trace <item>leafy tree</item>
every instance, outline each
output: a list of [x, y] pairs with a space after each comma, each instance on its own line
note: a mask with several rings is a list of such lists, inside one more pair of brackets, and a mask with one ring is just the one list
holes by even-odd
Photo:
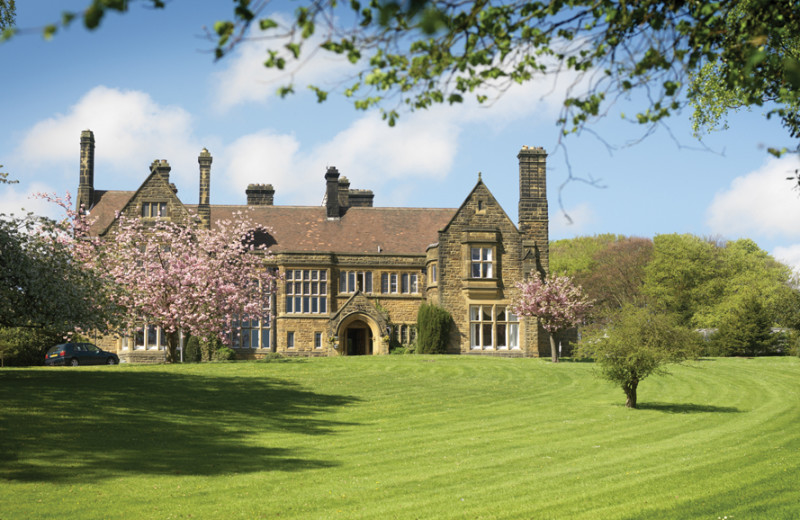
[[654, 239], [654, 256], [646, 269], [644, 293], [655, 301], [661, 302], [668, 312], [676, 313], [682, 325], [698, 328], [716, 328], [733, 318], [743, 299], [753, 294], [757, 295], [772, 321], [778, 323], [788, 316], [786, 310], [796, 296], [796, 290], [790, 285], [791, 271], [788, 267], [776, 261], [748, 238], [730, 242], [716, 242], [689, 235], [657, 235]]
[[[61, 335], [81, 329], [105, 330], [114, 323], [116, 309], [102, 280], [93, 272], [74, 262], [71, 245], [63, 237], [70, 231], [61, 223], [31, 214], [21, 217], [0, 214], [0, 326], [11, 328], [26, 328], [47, 330]], [[0, 184], [9, 182], [4, 173], [0, 178]]]
[[560, 331], [577, 326], [584, 318], [593, 304], [582, 294], [580, 287], [574, 285], [571, 278], [566, 276], [552, 276], [544, 281], [537, 273], [533, 272], [528, 280], [517, 284], [520, 294], [513, 299], [511, 306], [512, 312], [518, 316], [536, 317], [544, 330], [548, 333], [551, 350], [551, 358], [553, 363], [558, 362], [558, 351], [556, 347], [555, 335]]
[[[754, 43], [759, 46], [758, 53], [753, 57], [762, 73], [747, 77], [752, 71], [738, 62], [719, 60], [704, 64], [692, 78], [689, 96], [693, 110], [693, 127], [696, 136], [721, 128], [727, 128], [727, 114], [745, 107], [759, 106], [765, 101], [774, 101], [781, 107], [774, 113], [780, 116], [793, 138], [800, 137], [797, 132], [800, 109], [800, 97], [796, 95], [797, 79], [800, 75], [800, 35], [795, 31], [787, 31], [778, 23], [776, 27], [764, 26], [765, 31]], [[739, 27], [747, 24], [751, 12], [760, 8], [759, 3], [752, 0], [740, 0], [728, 11], [725, 23], [727, 33], [736, 35], [739, 31]], [[778, 74], [783, 72], [794, 78], [794, 83], [780, 83], [767, 75], [770, 70]], [[732, 77], [737, 79], [731, 85], [727, 79]]]
[[41, 328], [31, 328], [16, 327], [12, 328], [0, 328], [0, 366], [19, 366], [42, 365], [46, 351], [51, 347], [63, 341], [63, 331], [54, 331]]
[[16, 12], [15, 0], [0, 0], [0, 33], [15, 26]]
[[664, 374], [666, 364], [679, 362], [694, 356], [697, 351], [698, 335], [679, 324], [673, 315], [649, 307], [638, 307], [628, 304], [620, 310], [606, 327], [598, 327], [583, 335], [576, 352], [577, 357], [593, 359], [598, 365], [601, 377], [621, 386], [626, 396], [626, 407], [637, 408], [637, 392], [639, 383], [651, 374]]
[[645, 270], [653, 255], [653, 241], [646, 238], [631, 237], [619, 239], [594, 253], [591, 271], [575, 278], [586, 293], [595, 303], [595, 315], [606, 315], [615, 311], [627, 303], [639, 303], [643, 297], [642, 293], [645, 277]]
[[743, 298], [733, 313], [722, 322], [713, 340], [721, 347], [721, 351], [729, 355], [744, 355], [753, 356], [768, 353], [773, 344], [772, 329], [773, 321], [761, 298], [754, 293], [750, 293], [747, 297]]
[[594, 265], [594, 258], [597, 253], [616, 241], [625, 238], [620, 235], [608, 234], [578, 237], [570, 239], [563, 239], [549, 243], [550, 263], [550, 271], [555, 274], [573, 277], [579, 277], [591, 271]]
[[417, 318], [417, 345], [416, 352], [422, 354], [446, 354], [452, 322], [452, 318], [448, 311], [438, 305], [434, 305], [423, 303], [419, 308]]
[[[468, 96], [487, 104], [512, 85], [537, 80], [546, 75], [568, 73], [577, 77], [565, 98], [559, 123], [564, 134], [580, 130], [588, 123], [606, 114], [616, 101], [641, 91], [644, 104], [631, 120], [652, 126], [691, 102], [704, 103], [704, 96], [714, 100], [716, 88], [701, 79], [715, 73], [722, 87], [735, 94], [741, 106], [759, 106], [770, 102], [766, 117], [777, 116], [793, 138], [799, 137], [800, 121], [796, 109], [800, 93], [800, 62], [793, 46], [800, 31], [800, 5], [786, 0], [719, 0], [715, 2], [648, 0], [627, 3], [617, 0], [583, 0], [530, 2], [526, 0], [457, 2], [431, 0], [348, 2], [329, 0], [302, 1], [288, 25], [266, 14], [268, 2], [234, 0], [232, 18], [215, 22], [211, 36], [216, 42], [215, 56], [220, 59], [246, 37], [263, 37], [269, 40], [264, 66], [280, 69], [299, 67], [308, 56], [320, 51], [346, 56], [354, 66], [354, 79], [341, 86], [340, 92], [353, 100], [357, 110], [380, 105], [384, 118], [393, 125], [402, 106], [411, 111], [442, 103], [460, 103]], [[60, 21], [42, 29], [47, 38], [79, 16], [89, 30], [98, 26], [107, 10], [125, 12], [133, 0], [92, 0], [86, 11], [65, 13]], [[326, 100], [330, 91], [310, 84], [320, 102]], [[163, 9], [165, 0], [141, 0], [143, 4]], [[296, 85], [280, 86], [280, 95], [293, 93]], [[686, 91], [695, 76], [700, 78]]]
[[654, 258], [647, 266], [644, 292], [655, 301], [661, 302], [667, 311], [676, 314], [681, 324], [685, 326], [714, 326], [708, 323], [698, 323], [695, 316], [714, 303], [721, 299], [727, 280], [722, 276], [723, 266], [720, 249], [710, 242], [694, 235], [669, 234], [655, 236], [654, 241]]

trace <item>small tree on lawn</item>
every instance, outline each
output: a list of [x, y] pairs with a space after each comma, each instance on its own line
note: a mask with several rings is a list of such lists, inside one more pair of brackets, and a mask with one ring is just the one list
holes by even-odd
[[258, 244], [257, 236], [269, 230], [253, 222], [245, 213], [236, 214], [232, 220], [216, 220], [212, 229], [204, 229], [193, 219], [184, 222], [118, 217], [116, 230], [102, 238], [90, 235], [90, 223], [83, 214], [56, 200], [64, 208], [72, 222], [72, 249], [76, 260], [102, 276], [112, 288], [113, 301], [124, 310], [124, 320], [129, 330], [143, 321], [162, 328], [167, 338], [167, 361], [175, 361], [178, 331], [182, 330], [205, 340], [225, 338], [239, 319], [267, 316], [269, 312], [269, 295], [273, 288], [275, 276], [265, 264], [268, 254], [266, 245]]
[[521, 293], [512, 301], [511, 308], [513, 313], [519, 316], [537, 317], [544, 330], [548, 333], [551, 350], [551, 358], [554, 363], [558, 361], [558, 352], [556, 347], [555, 336], [558, 332], [578, 325], [583, 319], [591, 308], [593, 304], [583, 294], [579, 286], [575, 285], [569, 276], [553, 276], [545, 280], [536, 272], [532, 272], [530, 277], [527, 281], [516, 284]]
[[609, 325], [584, 334], [577, 350], [577, 357], [593, 359], [599, 365], [601, 377], [621, 386], [626, 396], [626, 407], [637, 408], [637, 394], [638, 384], [651, 374], [666, 374], [665, 365], [682, 361], [695, 355], [698, 350], [699, 338], [696, 332], [678, 325], [677, 317], [665, 312], [648, 308], [639, 308], [629, 304], [623, 307], [610, 321]]

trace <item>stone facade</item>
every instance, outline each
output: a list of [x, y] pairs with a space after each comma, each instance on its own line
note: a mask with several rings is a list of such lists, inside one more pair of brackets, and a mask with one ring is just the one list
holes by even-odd
[[[230, 341], [240, 359], [256, 359], [273, 352], [302, 356], [361, 355], [388, 354], [392, 345], [414, 343], [417, 311], [423, 302], [439, 304], [449, 311], [453, 319], [448, 353], [513, 356], [549, 356], [549, 345], [535, 319], [518, 319], [507, 310], [518, 283], [535, 271], [548, 271], [548, 231], [546, 185], [546, 153], [542, 148], [523, 147], [518, 154], [520, 183], [519, 226], [514, 224], [480, 178], [458, 209], [374, 208], [372, 191], [351, 189], [349, 181], [332, 166], [321, 177], [320, 190], [325, 202], [320, 207], [275, 206], [275, 190], [271, 184], [250, 184], [245, 192], [251, 217], [273, 230], [265, 237], [272, 253], [268, 263], [282, 276], [271, 300], [271, 315], [247, 322]], [[81, 165], [78, 201], [97, 218], [94, 231], [101, 235], [113, 234], [117, 213], [144, 218], [197, 219], [204, 226], [213, 227], [216, 220], [228, 218], [245, 206], [219, 206], [210, 204], [212, 155], [204, 148], [199, 156], [200, 197], [196, 206], [181, 201], [174, 185], [169, 182], [170, 165], [164, 160], [154, 161], [141, 187], [135, 192], [94, 190], [94, 135], [88, 130], [81, 134]], [[104, 338], [98, 342], [128, 361], [151, 362], [165, 359], [159, 330], [144, 325], [134, 338]]]

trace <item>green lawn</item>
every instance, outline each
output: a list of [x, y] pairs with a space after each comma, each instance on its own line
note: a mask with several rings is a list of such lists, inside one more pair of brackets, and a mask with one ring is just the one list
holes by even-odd
[[594, 377], [591, 363], [557, 363], [534, 359], [483, 359], [465, 356], [392, 356], [195, 365], [0, 369], [0, 519], [64, 518], [141, 519], [197, 518], [248, 519], [270, 518], [469, 519], [511, 518], [554, 519], [800, 519], [800, 358], [710, 359], [673, 368], [671, 376], [649, 378], [640, 385], [640, 410], [625, 409], [623, 391]]

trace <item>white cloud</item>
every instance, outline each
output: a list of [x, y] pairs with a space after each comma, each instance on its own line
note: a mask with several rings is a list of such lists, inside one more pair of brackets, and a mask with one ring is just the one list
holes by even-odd
[[[225, 111], [240, 104], [251, 102], [264, 102], [276, 95], [278, 87], [291, 83], [304, 90], [309, 83], [323, 87], [343, 77], [348, 73], [353, 73], [353, 65], [344, 57], [321, 51], [311, 52], [322, 42], [321, 38], [314, 36], [303, 44], [300, 63], [290, 60], [288, 50], [278, 54], [287, 59], [288, 67], [283, 70], [265, 67], [264, 63], [268, 57], [267, 48], [282, 49], [284, 44], [289, 42], [289, 38], [267, 39], [269, 43], [259, 40], [259, 32], [250, 35], [251, 39], [242, 41], [236, 48], [233, 53], [225, 58], [226, 68], [215, 74], [212, 79], [212, 87], [218, 110]], [[273, 16], [279, 23], [283, 22], [283, 17]]]
[[770, 159], [759, 169], [733, 180], [729, 188], [715, 196], [707, 212], [707, 222], [713, 233], [731, 237], [740, 237], [754, 235], [773, 237], [779, 236], [792, 238], [800, 237], [800, 228], [797, 224], [800, 219], [800, 197], [787, 179], [800, 165], [797, 158], [792, 156], [779, 159]]
[[297, 168], [297, 153], [299, 144], [293, 136], [282, 135], [264, 131], [241, 137], [226, 147], [219, 162], [224, 173], [221, 177], [217, 177], [212, 167], [211, 189], [213, 201], [217, 188], [232, 196], [231, 200], [236, 203], [243, 203], [246, 186], [251, 183], [272, 183], [276, 190], [276, 203], [281, 204], [280, 199], [286, 201], [289, 195], [292, 201], [301, 194], [308, 181], [308, 173]]
[[[197, 167], [196, 158], [202, 146], [191, 141], [192, 119], [189, 113], [181, 107], [159, 105], [147, 93], [97, 86], [86, 94], [64, 114], [59, 114], [35, 124], [25, 135], [15, 154], [30, 168], [39, 168], [55, 164], [78, 165], [80, 132], [88, 128], [94, 132], [96, 143], [95, 159], [96, 185], [112, 184], [111, 179], [102, 180], [103, 170], [107, 169], [117, 174], [115, 184], [119, 186], [119, 175], [137, 181], [143, 180], [149, 172], [148, 166], [153, 159], [169, 159], [173, 174], [183, 181], [197, 180]], [[77, 184], [77, 165], [75, 179]]]
[[[241, 137], [225, 149], [221, 163], [225, 179], [232, 181], [222, 188], [235, 195], [233, 200], [242, 201], [244, 190], [249, 183], [272, 183], [275, 189], [276, 204], [320, 204], [324, 193], [323, 176], [328, 166], [336, 166], [341, 175], [350, 179], [351, 187], [377, 190], [388, 182], [399, 179], [443, 177], [449, 172], [457, 150], [459, 127], [449, 118], [439, 117], [438, 110], [412, 114], [401, 119], [394, 128], [389, 128], [377, 113], [371, 112], [356, 120], [347, 128], [328, 141], [315, 147], [302, 149], [299, 142], [292, 136], [277, 134], [265, 131]], [[212, 170], [212, 190], [215, 190], [214, 175]]]
[[796, 273], [800, 274], [800, 244], [794, 244], [789, 246], [779, 246], [774, 248], [772, 255], [775, 259], [793, 268]]
[[52, 218], [62, 216], [60, 210], [56, 205], [34, 196], [38, 193], [55, 193], [55, 190], [51, 186], [38, 182], [34, 182], [27, 186], [19, 184], [0, 184], [0, 213], [8, 215], [12, 214], [18, 217], [22, 217], [29, 212], [42, 216], [48, 216]]
[[552, 239], [558, 239], [575, 237], [586, 233], [592, 224], [596, 223], [597, 219], [591, 207], [586, 202], [578, 205], [550, 215], [550, 219], [549, 234]]

